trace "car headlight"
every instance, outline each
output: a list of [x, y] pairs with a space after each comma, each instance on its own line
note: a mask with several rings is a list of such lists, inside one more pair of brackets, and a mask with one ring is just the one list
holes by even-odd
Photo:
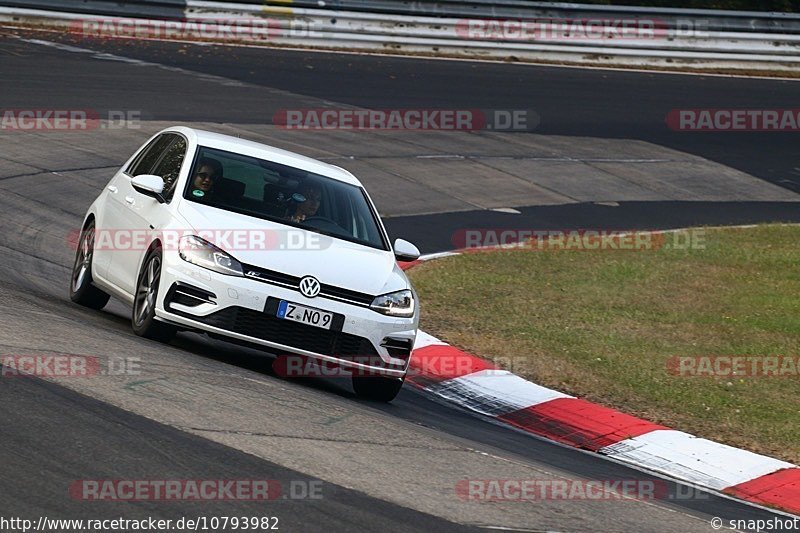
[[378, 296], [375, 298], [370, 306], [371, 309], [380, 313], [391, 316], [406, 317], [413, 317], [415, 304], [413, 294], [411, 290], [402, 290], [397, 292]]
[[181, 239], [179, 247], [179, 253], [181, 258], [186, 261], [219, 273], [236, 276], [243, 276], [243, 270], [240, 262], [224, 251], [212, 244], [197, 236], [186, 236]]

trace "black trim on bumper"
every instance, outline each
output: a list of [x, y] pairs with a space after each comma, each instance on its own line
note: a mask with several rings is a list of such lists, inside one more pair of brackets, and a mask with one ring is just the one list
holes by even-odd
[[280, 299], [270, 297], [265, 312], [237, 306], [232, 306], [205, 316], [198, 316], [176, 310], [170, 312], [213, 327], [254, 338], [281, 344], [302, 350], [330, 356], [348, 361], [361, 362], [375, 366], [380, 362], [383, 367], [400, 370], [404, 369], [406, 365], [391, 365], [383, 362], [373, 344], [366, 338], [342, 332], [344, 315], [334, 314], [334, 329], [328, 330], [302, 324], [293, 321], [276, 318], [275, 314]]
[[184, 305], [190, 307], [195, 307], [204, 303], [209, 303], [216, 304], [215, 299], [217, 298], [216, 294], [194, 286], [187, 283], [178, 281], [171, 285], [164, 299], [164, 306], [167, 311], [176, 312], [176, 310], [172, 309], [170, 304], [174, 303]]

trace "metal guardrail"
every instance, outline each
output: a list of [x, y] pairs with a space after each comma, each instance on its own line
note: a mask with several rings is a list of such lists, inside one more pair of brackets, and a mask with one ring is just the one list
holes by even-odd
[[[682, 19], [702, 20], [707, 29], [715, 31], [769, 33], [800, 33], [800, 13], [767, 12], [601, 5], [519, 0], [328, 0], [321, 2], [317, 0], [217, 0], [217, 3], [258, 5], [267, 8], [298, 8], [398, 15], [458, 18], [541, 19], [645, 18], [658, 20], [674, 28]], [[0, 6], [107, 15], [154, 17], [166, 15], [180, 16], [188, 0], [1, 0]]]
[[[683, 22], [693, 27], [687, 32], [665, 26], [654, 32], [652, 38], [583, 38], [579, 36], [537, 36], [533, 39], [526, 39], [517, 32], [482, 31], [480, 26], [489, 27], [497, 19], [430, 17], [380, 13], [263, 6], [239, 4], [234, 7], [224, 1], [187, 0], [187, 17], [207, 20], [243, 17], [270, 16], [284, 32], [272, 40], [289, 42], [294, 27], [297, 38], [293, 43], [332, 47], [337, 45], [350, 48], [444, 53], [492, 58], [510, 58], [567, 62], [608, 63], [639, 65], [674, 65], [680, 63], [725, 68], [738, 64], [742, 68], [758, 68], [770, 64], [771, 68], [792, 70], [800, 69], [800, 34], [746, 33], [711, 31], [703, 27], [698, 30], [697, 21], [687, 18]], [[481, 21], [477, 30], [471, 25]], [[629, 15], [625, 19], [629, 21], [635, 19]], [[499, 19], [507, 22], [515, 19]]]
[[15, 8], [45, 10], [59, 12], [80, 13], [105, 16], [117, 16], [159, 18], [183, 18], [186, 5], [186, 0], [126, 0], [122, 1], [104, 0], [0, 0], [0, 6]]
[[216, 0], [222, 3], [255, 4], [270, 7], [285, 7], [417, 16], [431, 16], [455, 18], [540, 19], [625, 19], [638, 18], [655, 19], [672, 27], [684, 19], [702, 20], [707, 29], [714, 31], [770, 33], [800, 33], [800, 13], [765, 12], [626, 6], [584, 4], [519, 0], [425, 0], [419, 1], [397, 0], [326, 0], [322, 2], [315, 0], [268, 1], [254, 0]]
[[[696, 68], [800, 71], [800, 15], [699, 10], [675, 10], [560, 4], [543, 10], [540, 3], [501, 0], [489, 3], [479, 0], [441, 0], [437, 2], [390, 2], [386, 0], [327, 0], [323, 8], [297, 8], [298, 3], [316, 4], [316, 0], [294, 0], [293, 4], [264, 5], [260, 2], [189, 0], [132, 0], [126, 3], [91, 0], [81, 3], [81, 13], [75, 13], [76, 4], [65, 0], [0, 0], [0, 6], [14, 5], [18, 7], [0, 9], [0, 20], [24, 13], [25, 20], [67, 20], [73, 32], [77, 21], [87, 14], [137, 18], [136, 25], [144, 33], [116, 36], [200, 39], [337, 49], [432, 54], [499, 59], [644, 66], [687, 66]], [[626, 36], [599, 34], [547, 33], [548, 26], [586, 21], [653, 22], [653, 35]], [[456, 10], [475, 7], [470, 16], [424, 16], [419, 13], [432, 5]], [[748, 31], [725, 31], [711, 28], [709, 13], [718, 21], [727, 20], [748, 21]], [[500, 8], [524, 11], [525, 17], [495, 16]], [[381, 13], [378, 5], [394, 5], [394, 13]], [[164, 21], [184, 21], [184, 27], [165, 26]], [[340, 10], [335, 7], [346, 5], [349, 9], [370, 7], [375, 10]], [[481, 17], [482, 9], [491, 10], [494, 15]], [[527, 33], [520, 31], [521, 24], [528, 24]], [[771, 31], [755, 31], [757, 27], [767, 27]], [[664, 21], [667, 12], [676, 18]], [[565, 17], [566, 12], [582, 16]], [[733, 23], [725, 22], [721, 27], [730, 27]], [[402, 9], [416, 14], [401, 14]]]

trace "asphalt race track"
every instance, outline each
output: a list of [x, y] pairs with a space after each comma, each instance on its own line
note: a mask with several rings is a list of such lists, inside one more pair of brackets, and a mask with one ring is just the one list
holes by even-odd
[[[727, 224], [799, 219], [800, 174], [794, 134], [692, 134], [672, 132], [664, 126], [665, 113], [674, 108], [794, 107], [798, 84], [787, 82], [381, 57], [163, 43], [76, 40], [52, 34], [8, 32], [0, 41], [0, 109], [55, 109], [132, 110], [142, 114], [140, 128], [89, 132], [0, 132], [0, 318], [0, 354], [85, 354], [106, 361], [135, 357], [140, 374], [52, 379], [0, 378], [0, 438], [4, 456], [0, 468], [0, 516], [67, 518], [219, 516], [278, 516], [281, 531], [466, 530], [470, 527], [534, 531], [710, 531], [711, 517], [765, 519], [773, 513], [671, 483], [668, 497], [652, 501], [599, 501], [475, 502], [459, 499], [454, 486], [461, 479], [650, 479], [649, 475], [502, 427], [437, 402], [407, 387], [391, 405], [374, 404], [356, 399], [348, 386], [328, 380], [292, 381], [276, 377], [265, 355], [184, 332], [168, 346], [137, 338], [130, 330], [128, 310], [115, 301], [98, 313], [69, 303], [67, 288], [73, 253], [66, 236], [80, 224], [83, 212], [121, 162], [153, 132], [170, 123], [186, 123], [249, 136], [356, 167], [379, 169], [365, 180], [393, 234], [416, 240], [426, 252], [447, 249], [454, 232], [465, 227], [676, 227], [698, 223]], [[470, 133], [390, 134], [305, 132], [296, 136], [268, 125], [280, 109], [319, 107], [321, 102], [370, 108], [534, 109], [542, 121], [532, 133]], [[255, 479], [275, 479], [283, 486], [321, 479], [323, 498], [251, 502], [91, 502], [70, 497], [69, 486], [80, 479]], [[546, 164], [573, 172], [564, 181], [543, 185], [548, 176], [520, 180], [521, 169]], [[648, 189], [642, 177], [645, 164], [659, 164], [659, 188]], [[603, 169], [605, 178], [579, 188], [586, 167]], [[709, 181], [674, 180], [673, 167]], [[456, 188], [446, 186], [449, 171], [465, 176]], [[506, 150], [512, 165], [488, 161]], [[471, 170], [485, 164], [486, 180]], [[429, 173], [416, 181], [403, 172]], [[491, 210], [512, 207], [519, 215]]]

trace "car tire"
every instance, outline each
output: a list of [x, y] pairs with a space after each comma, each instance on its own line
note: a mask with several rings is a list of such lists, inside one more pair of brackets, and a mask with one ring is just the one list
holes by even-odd
[[177, 328], [159, 321], [155, 318], [155, 310], [160, 280], [162, 260], [162, 253], [160, 248], [155, 248], [146, 256], [141, 270], [138, 276], [131, 317], [132, 329], [138, 335], [150, 339], [162, 342], [169, 342], [176, 334]]
[[94, 248], [95, 225], [93, 221], [81, 232], [77, 247], [70, 283], [70, 299], [77, 304], [97, 310], [102, 309], [109, 301], [110, 295], [93, 285], [92, 274], [92, 263]]
[[353, 388], [356, 394], [360, 397], [372, 401], [388, 403], [395, 399], [403, 385], [405, 379], [399, 378], [393, 378], [377, 376], [352, 376], [352, 382]]

